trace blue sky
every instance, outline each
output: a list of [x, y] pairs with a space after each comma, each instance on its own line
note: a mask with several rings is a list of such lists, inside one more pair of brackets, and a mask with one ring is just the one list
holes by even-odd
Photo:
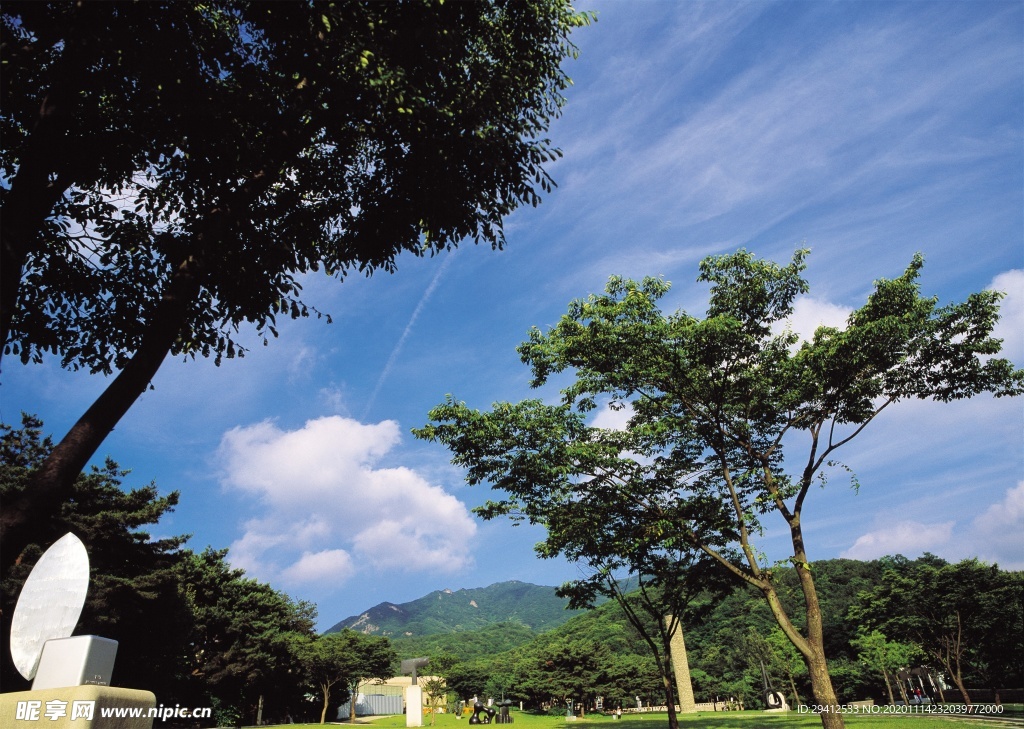
[[[510, 579], [555, 585], [578, 574], [573, 565], [533, 557], [539, 529], [478, 521], [468, 510], [489, 498], [487, 489], [467, 487], [441, 446], [417, 442], [409, 433], [448, 392], [475, 407], [531, 396], [529, 374], [513, 351], [531, 326], [552, 326], [571, 299], [601, 290], [608, 275], [663, 275], [675, 285], [664, 307], [702, 313], [708, 289], [695, 283], [699, 259], [743, 247], [781, 262], [808, 245], [810, 294], [799, 303], [793, 327], [809, 333], [818, 322], [837, 323], [864, 299], [876, 278], [898, 276], [917, 250], [925, 255], [922, 289], [946, 302], [992, 286], [1008, 293], [1001, 330], [1008, 356], [1024, 367], [1024, 4], [1018, 2], [595, 2], [578, 6], [596, 10], [600, 21], [574, 35], [582, 55], [566, 67], [576, 83], [550, 136], [566, 155], [549, 169], [560, 186], [537, 208], [518, 211], [507, 222], [507, 251], [468, 247], [430, 259], [404, 258], [394, 276], [306, 280], [307, 299], [336, 320], [285, 322], [280, 338], [218, 368], [208, 361], [166, 361], [154, 383], [99, 450], [134, 470], [127, 483], [181, 490], [181, 505], [153, 533], [192, 533], [191, 547], [229, 547], [232, 562], [292, 595], [318, 603], [321, 628], [383, 601], [404, 602], [441, 588], [475, 587]], [[952, 560], [972, 555], [1024, 570], [1024, 401], [983, 398], [947, 405], [910, 401], [892, 409], [841, 453], [862, 484], [858, 495], [838, 476], [808, 499], [806, 532], [811, 559], [933, 552]], [[106, 385], [102, 378], [66, 372], [52, 361], [34, 367], [5, 362], [0, 417], [15, 424], [22, 410], [37, 414], [59, 438]], [[771, 557], [783, 557], [787, 539], [780, 523], [774, 523], [762, 544]]]

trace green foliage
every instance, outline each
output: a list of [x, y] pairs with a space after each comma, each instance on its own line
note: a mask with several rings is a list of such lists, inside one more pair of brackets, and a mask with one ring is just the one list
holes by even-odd
[[612, 654], [606, 646], [584, 638], [554, 637], [542, 642], [532, 650], [521, 654], [515, 665], [512, 681], [513, 695], [524, 699], [534, 705], [551, 702], [564, 706], [570, 698], [577, 704], [588, 705], [593, 699], [606, 693], [608, 686], [608, 671], [612, 661]]
[[[895, 703], [895, 697], [892, 691], [892, 679], [899, 671], [915, 664], [924, 654], [920, 647], [912, 644], [889, 640], [884, 634], [877, 630], [868, 632], [862, 629], [859, 635], [851, 641], [851, 647], [857, 650], [859, 660], [870, 669], [881, 673], [886, 685], [889, 703]], [[903, 687], [897, 678], [898, 687], [904, 702], [908, 702]]]
[[243, 571], [231, 568], [225, 560], [227, 552], [208, 549], [201, 553], [185, 552], [178, 565], [179, 589], [187, 602], [192, 618], [188, 647], [187, 663], [192, 689], [202, 696], [215, 695], [224, 707], [237, 711], [246, 722], [254, 721], [259, 695], [266, 695], [265, 714], [283, 716], [301, 694], [301, 677], [294, 671], [299, 660], [297, 649], [312, 636], [316, 611], [312, 604], [294, 601], [269, 585], [246, 577]]
[[467, 661], [504, 652], [525, 644], [537, 637], [539, 632], [519, 623], [501, 622], [478, 629], [436, 634], [419, 637], [413, 636], [404, 636], [393, 638], [391, 642], [402, 659], [424, 656], [431, 656], [431, 671], [436, 672], [435, 660], [437, 656], [448, 655], [459, 661]]
[[302, 666], [309, 681], [322, 697], [320, 723], [324, 724], [332, 697], [341, 702], [348, 701], [357, 685], [371, 679], [384, 680], [393, 677], [397, 658], [387, 638], [362, 635], [350, 630], [338, 632], [325, 634], [315, 639], [301, 642], [297, 647], [298, 661]]

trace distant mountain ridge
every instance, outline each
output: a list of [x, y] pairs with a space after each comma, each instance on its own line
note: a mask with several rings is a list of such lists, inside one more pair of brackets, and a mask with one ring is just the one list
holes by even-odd
[[332, 626], [327, 632], [337, 632], [346, 628], [368, 634], [392, 637], [414, 637], [476, 630], [498, 623], [519, 623], [536, 632], [542, 632], [558, 627], [582, 611], [566, 610], [568, 600], [556, 596], [554, 587], [540, 586], [519, 581], [507, 581], [480, 588], [436, 591], [410, 602], [399, 604], [384, 602], [358, 615], [348, 617]]

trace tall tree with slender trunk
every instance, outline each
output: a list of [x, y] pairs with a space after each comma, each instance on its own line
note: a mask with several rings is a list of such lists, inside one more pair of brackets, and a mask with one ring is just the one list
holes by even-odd
[[[851, 314], [844, 329], [820, 327], [808, 343], [783, 328], [797, 296], [809, 289], [801, 276], [807, 251], [798, 251], [784, 267], [742, 251], [703, 260], [699, 280], [711, 284], [710, 303], [703, 319], [681, 312], [663, 315], [656, 303], [670, 288], [664, 280], [611, 278], [605, 293], [572, 302], [566, 315], [546, 334], [535, 328], [519, 350], [538, 387], [565, 371], [573, 373], [558, 405], [531, 399], [517, 404], [497, 403], [490, 412], [474, 411], [452, 397], [429, 413], [431, 422], [416, 434], [448, 446], [471, 484], [490, 483], [501, 496], [488, 511], [518, 513], [545, 525], [549, 514], [578, 511], [578, 518], [601, 524], [600, 494], [633, 507], [615, 521], [625, 535], [691, 547], [761, 593], [779, 626], [807, 662], [813, 697], [825, 729], [844, 726], [826, 660], [822, 612], [804, 536], [804, 507], [812, 485], [827, 473], [839, 449], [858, 435], [888, 407], [909, 398], [949, 401], [988, 392], [1000, 397], [1024, 392], [1024, 373], [998, 357], [1000, 341], [992, 338], [1000, 294], [989, 291], [973, 294], [963, 302], [943, 306], [919, 293], [918, 275], [924, 261], [917, 255], [901, 277], [878, 280], [865, 305]], [[768, 515], [782, 519], [793, 547], [786, 561], [796, 569], [805, 610], [803, 622], [794, 621], [779, 596], [776, 565], [759, 550], [756, 542]], [[601, 402], [632, 410], [625, 431], [609, 431], [588, 425], [585, 418]]]

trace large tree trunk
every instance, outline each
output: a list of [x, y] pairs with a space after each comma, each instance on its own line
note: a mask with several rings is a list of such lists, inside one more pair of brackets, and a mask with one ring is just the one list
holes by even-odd
[[791, 622], [771, 581], [767, 580], [759, 585], [778, 624], [804, 658], [809, 670], [812, 692], [812, 704], [819, 708], [823, 729], [844, 729], [845, 724], [828, 670], [824, 647], [824, 640], [821, 610], [804, 546], [798, 515], [790, 523], [792, 541], [794, 548], [793, 563], [799, 579], [806, 609], [806, 636], [802, 635]]
[[0, 518], [0, 558], [4, 575], [17, 562], [37, 522], [58, 513], [74, 482], [103, 441], [148, 386], [179, 335], [186, 320], [189, 309], [199, 292], [199, 285], [190, 260], [180, 265], [156, 309], [152, 324], [148, 327], [138, 350], [118, 375], [57, 445], [33, 475], [24, 492], [5, 502]]
[[834, 691], [823, 651], [817, 651], [815, 656], [807, 662], [811, 681], [814, 706], [821, 708], [820, 718], [824, 729], [844, 729], [845, 723], [842, 714], [838, 713], [839, 703]]

